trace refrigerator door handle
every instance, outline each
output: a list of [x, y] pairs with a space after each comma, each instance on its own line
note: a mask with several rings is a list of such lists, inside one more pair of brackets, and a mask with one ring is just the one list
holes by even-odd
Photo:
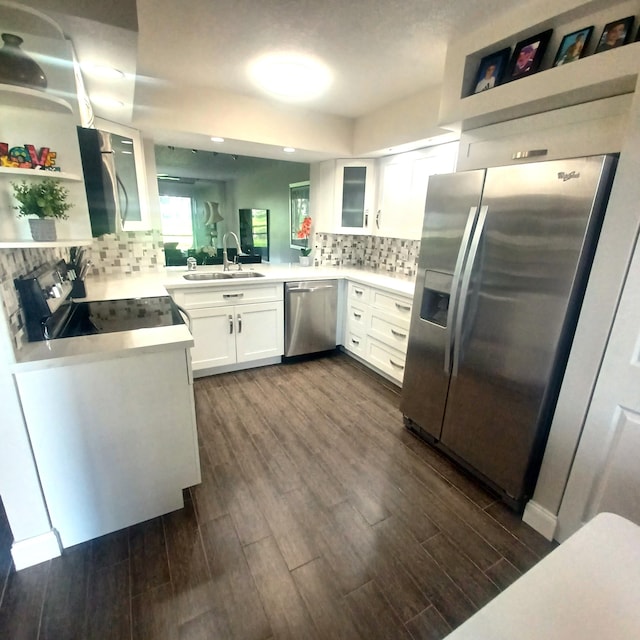
[[468, 254], [470, 239], [473, 231], [477, 216], [478, 210], [477, 206], [470, 207], [469, 212], [456, 262], [452, 283], [450, 297], [450, 302], [447, 314], [444, 362], [444, 371], [447, 376], [451, 373], [451, 359], [453, 347], [454, 327], [455, 314], [459, 299], [458, 292], [462, 271]]
[[462, 332], [466, 303], [473, 267], [482, 235], [489, 207], [485, 205], [480, 208], [478, 219], [466, 262], [457, 308], [453, 354], [453, 360], [452, 377], [457, 376], [459, 366], [461, 357], [462, 343]]

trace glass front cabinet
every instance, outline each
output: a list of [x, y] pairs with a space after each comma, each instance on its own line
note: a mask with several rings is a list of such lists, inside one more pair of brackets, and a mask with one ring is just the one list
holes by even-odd
[[369, 233], [374, 212], [375, 194], [375, 160], [354, 160], [346, 161], [338, 160], [336, 164], [336, 210], [338, 214], [338, 233], [361, 234]]

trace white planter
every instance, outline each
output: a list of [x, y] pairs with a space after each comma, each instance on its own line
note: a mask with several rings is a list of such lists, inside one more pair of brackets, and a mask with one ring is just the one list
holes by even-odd
[[29, 220], [32, 237], [34, 241], [54, 241], [57, 239], [56, 228], [54, 219], [40, 218], [33, 218]]
[[310, 256], [300, 256], [299, 260], [300, 264], [300, 266], [311, 266], [312, 264], [312, 257]]

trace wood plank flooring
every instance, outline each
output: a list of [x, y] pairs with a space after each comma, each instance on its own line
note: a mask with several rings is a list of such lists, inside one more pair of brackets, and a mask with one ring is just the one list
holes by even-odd
[[0, 530], [0, 639], [88, 638], [174, 640], [379, 639], [438, 640], [450, 632], [554, 548], [479, 485], [403, 428], [397, 389], [344, 355], [199, 379], [194, 383], [203, 473], [203, 483], [185, 492], [186, 508], [67, 550], [62, 557], [17, 573], [11, 569], [7, 535]]

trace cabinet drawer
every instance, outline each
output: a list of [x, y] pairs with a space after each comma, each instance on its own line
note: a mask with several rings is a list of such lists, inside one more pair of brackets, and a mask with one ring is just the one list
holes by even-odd
[[279, 283], [266, 283], [247, 286], [212, 286], [189, 289], [177, 289], [172, 293], [176, 303], [187, 310], [208, 307], [283, 300], [283, 285]]
[[399, 319], [406, 319], [407, 325], [410, 323], [412, 303], [411, 299], [389, 293], [381, 290], [373, 289], [371, 292], [371, 304], [376, 308], [384, 310], [391, 313]]
[[376, 367], [384, 372], [401, 385], [403, 380], [405, 365], [405, 355], [401, 352], [388, 346], [372, 337], [368, 337], [366, 345], [366, 360]]
[[345, 341], [344, 348], [363, 358], [366, 356], [366, 335], [347, 329], [345, 336]]
[[349, 282], [348, 287], [348, 300], [351, 301], [359, 302], [362, 304], [369, 304], [370, 295], [370, 291], [369, 287], [351, 282]]
[[371, 318], [369, 326], [369, 334], [389, 346], [405, 354], [407, 349], [409, 332], [408, 325], [404, 326], [395, 321], [394, 317], [375, 310], [371, 312]]
[[349, 302], [347, 310], [347, 314], [345, 326], [346, 326], [347, 330], [352, 330], [364, 335], [366, 332], [369, 325], [369, 312], [368, 307]]

